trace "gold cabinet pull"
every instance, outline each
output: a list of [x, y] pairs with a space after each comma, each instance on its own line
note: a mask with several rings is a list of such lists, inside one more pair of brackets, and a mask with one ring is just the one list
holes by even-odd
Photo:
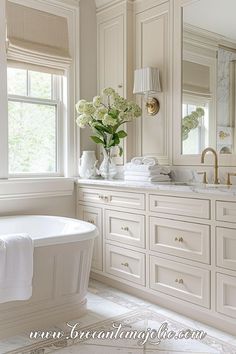
[[122, 266], [128, 267], [129, 266], [128, 262], [124, 262], [126, 263], [121, 263]]
[[126, 227], [122, 227], [120, 228], [124, 231], [129, 231], [129, 229], [126, 225]]
[[183, 243], [184, 241], [183, 237], [175, 237], [175, 241], [178, 242]]
[[179, 284], [183, 284], [184, 283], [183, 279], [175, 279], [175, 282]]

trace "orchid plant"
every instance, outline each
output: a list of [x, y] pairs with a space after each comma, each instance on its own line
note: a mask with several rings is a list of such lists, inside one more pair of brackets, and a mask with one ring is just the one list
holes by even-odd
[[106, 151], [110, 151], [112, 147], [119, 146], [119, 155], [122, 156], [123, 150], [120, 145], [121, 139], [127, 138], [127, 133], [121, 128], [124, 124], [132, 121], [141, 116], [142, 110], [135, 102], [129, 101], [122, 97], [112, 88], [105, 88], [102, 92], [101, 96], [94, 96], [92, 103], [82, 99], [76, 104], [76, 108], [78, 115], [76, 122], [80, 128], [90, 127], [94, 133], [90, 138], [97, 144], [101, 144]]

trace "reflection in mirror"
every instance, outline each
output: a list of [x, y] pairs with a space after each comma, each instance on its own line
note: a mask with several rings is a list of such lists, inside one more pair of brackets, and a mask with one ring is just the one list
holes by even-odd
[[[183, 18], [182, 89], [182, 154], [200, 154], [202, 150], [208, 146], [215, 148], [220, 154], [228, 154], [235, 153], [235, 133], [236, 109], [235, 105], [236, 95], [236, 23], [235, 19], [236, 7], [236, 0], [230, 0], [224, 1], [220, 0], [190, 0], [183, 8]], [[214, 16], [209, 16], [212, 12], [214, 8]]]

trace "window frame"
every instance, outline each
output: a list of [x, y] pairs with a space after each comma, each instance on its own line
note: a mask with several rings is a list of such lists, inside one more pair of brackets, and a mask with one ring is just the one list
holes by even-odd
[[[51, 88], [52, 90], [52, 94], [51, 99], [29, 96], [30, 84], [30, 77], [29, 72], [34, 70], [30, 69], [32, 68], [27, 69], [27, 64], [24, 64], [23, 70], [27, 70], [26, 94], [27, 96], [20, 95], [8, 94], [8, 101], [17, 102], [21, 102], [35, 104], [47, 105], [55, 107], [56, 113], [56, 132], [56, 142], [55, 146], [56, 150], [55, 152], [56, 160], [55, 162], [56, 170], [55, 172], [44, 172], [34, 173], [30, 172], [26, 173], [25, 172], [19, 173], [10, 173], [9, 167], [11, 167], [8, 160], [8, 174], [9, 178], [25, 178], [48, 177], [64, 177], [64, 156], [63, 152], [64, 148], [63, 124], [64, 120], [63, 107], [63, 91], [64, 87], [63, 82], [63, 76], [53, 74], [53, 68], [51, 75], [52, 84]], [[8, 144], [8, 155], [9, 153], [9, 142]], [[40, 71], [35, 70], [36, 73]], [[51, 70], [49, 69], [47, 73]], [[12, 65], [9, 67], [13, 67]]]

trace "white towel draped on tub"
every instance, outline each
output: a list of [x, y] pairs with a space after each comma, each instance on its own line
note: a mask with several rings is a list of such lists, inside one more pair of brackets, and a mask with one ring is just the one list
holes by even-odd
[[10, 234], [6, 235], [0, 235], [0, 303], [18, 300], [28, 300], [32, 295], [33, 262], [33, 241], [27, 234]]

